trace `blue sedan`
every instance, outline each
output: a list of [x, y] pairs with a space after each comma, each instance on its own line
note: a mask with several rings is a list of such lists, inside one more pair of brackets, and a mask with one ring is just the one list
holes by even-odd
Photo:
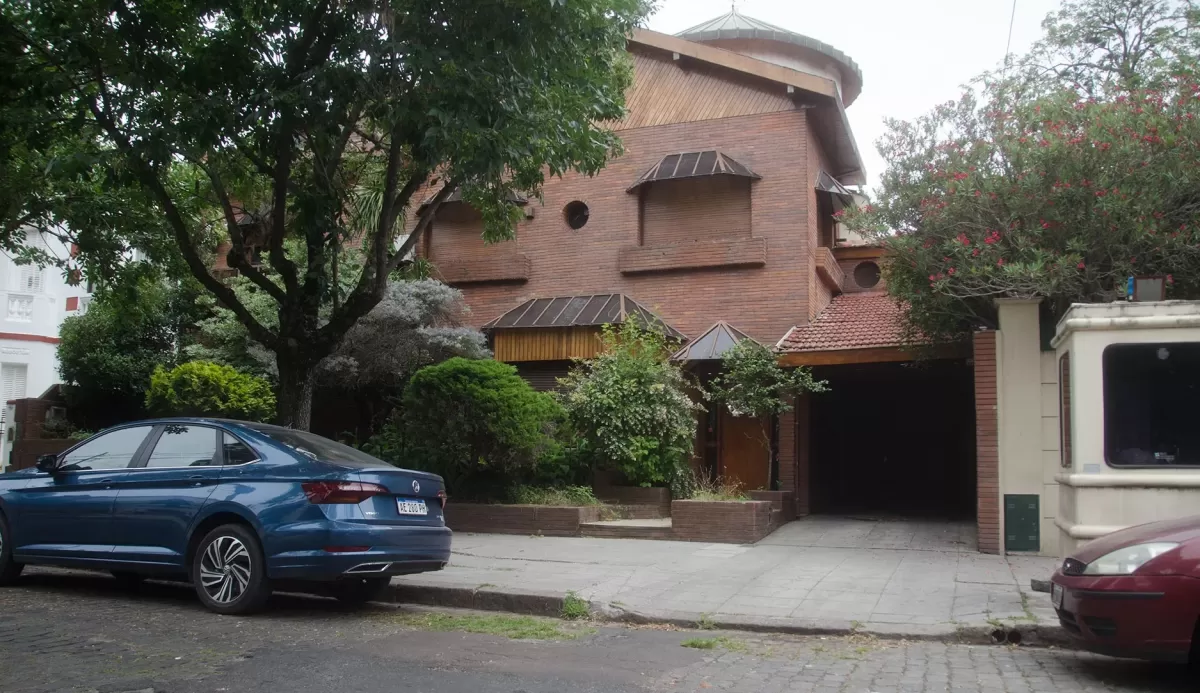
[[393, 576], [443, 569], [450, 557], [451, 533], [444, 522], [445, 490], [440, 476], [396, 468], [355, 449], [306, 432], [269, 425], [210, 419], [163, 419], [128, 424], [103, 431], [63, 453], [41, 457], [36, 468], [0, 475], [0, 585], [14, 583], [27, 563], [105, 570], [132, 582], [151, 575], [188, 577], [205, 607], [222, 614], [244, 614], [261, 607], [275, 585], [301, 581], [318, 584], [347, 602], [362, 602], [379, 595]]

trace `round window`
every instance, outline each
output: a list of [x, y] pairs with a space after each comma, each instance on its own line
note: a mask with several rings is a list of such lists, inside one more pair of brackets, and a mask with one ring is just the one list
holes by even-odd
[[585, 226], [589, 220], [590, 211], [588, 207], [585, 203], [576, 200], [568, 203], [564, 209], [564, 218], [569, 227], [574, 230], [578, 230]]
[[879, 266], [874, 262], [869, 261], [860, 263], [855, 267], [853, 272], [854, 280], [857, 286], [864, 289], [874, 288], [879, 282], [881, 277], [881, 272]]

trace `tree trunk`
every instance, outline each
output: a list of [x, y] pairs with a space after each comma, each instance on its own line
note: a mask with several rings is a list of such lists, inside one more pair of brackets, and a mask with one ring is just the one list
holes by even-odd
[[278, 356], [277, 361], [279, 375], [277, 391], [277, 420], [280, 425], [306, 431], [310, 430], [315, 376], [315, 366]]

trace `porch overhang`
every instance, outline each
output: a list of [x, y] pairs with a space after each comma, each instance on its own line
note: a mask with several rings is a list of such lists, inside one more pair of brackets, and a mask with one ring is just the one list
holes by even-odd
[[799, 352], [785, 353], [779, 355], [778, 360], [780, 367], [801, 367], [877, 363], [904, 362], [927, 359], [958, 359], [970, 357], [970, 345], [952, 344], [908, 349], [898, 346]]

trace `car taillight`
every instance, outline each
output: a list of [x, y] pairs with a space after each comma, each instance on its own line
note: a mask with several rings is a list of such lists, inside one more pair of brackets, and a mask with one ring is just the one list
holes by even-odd
[[312, 504], [357, 504], [373, 496], [380, 495], [388, 495], [389, 491], [380, 485], [368, 483], [339, 481], [317, 481], [303, 483], [302, 487], [306, 496]]
[[447, 494], [445, 490], [438, 490], [437, 496], [440, 502], [442, 510], [444, 510], [446, 506], [448, 498]]

